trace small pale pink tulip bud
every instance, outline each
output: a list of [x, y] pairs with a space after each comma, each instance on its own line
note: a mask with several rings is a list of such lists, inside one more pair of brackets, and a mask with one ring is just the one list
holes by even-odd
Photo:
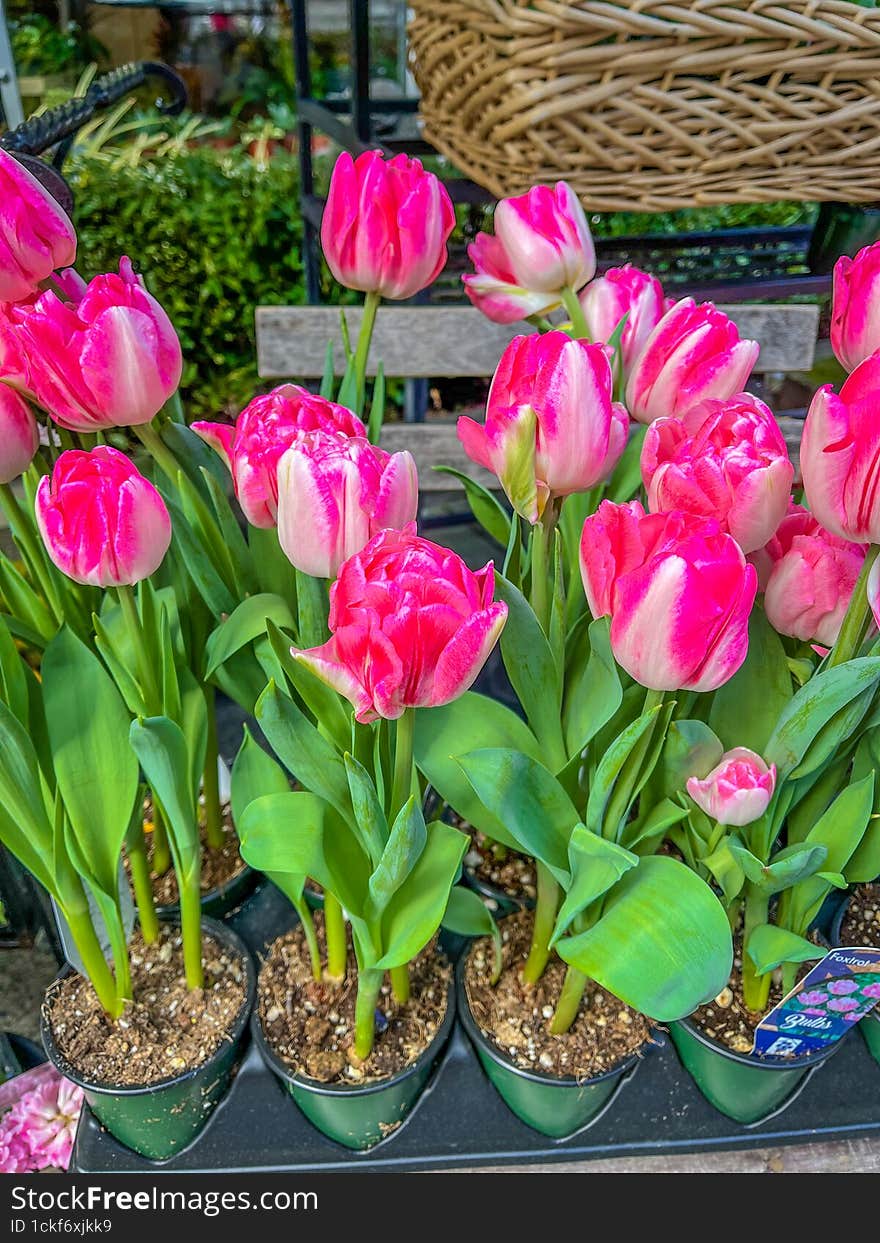
[[612, 268], [588, 284], [579, 295], [586, 320], [590, 341], [608, 342], [623, 318], [627, 316], [620, 340], [620, 352], [624, 377], [628, 375], [648, 338], [665, 313], [665, 300], [661, 284], [657, 279], [627, 263], [623, 268]]
[[10, 154], [0, 148], [0, 301], [17, 302], [33, 295], [54, 270], [72, 265], [76, 254], [76, 235], [70, 219], [57, 202], [29, 171]]
[[834, 267], [832, 312], [830, 334], [832, 348], [839, 361], [848, 371], [852, 371], [880, 348], [880, 240], [864, 248], [852, 259], [846, 256], [840, 258]]
[[768, 766], [760, 756], [746, 747], [729, 750], [714, 769], [704, 778], [690, 777], [686, 784], [688, 793], [701, 810], [720, 824], [735, 827], [743, 827], [759, 819], [767, 809], [775, 788], [777, 770], [775, 764]]
[[0, 382], [0, 484], [6, 484], [17, 478], [27, 470], [39, 446], [39, 429], [30, 406], [18, 393], [6, 384]]

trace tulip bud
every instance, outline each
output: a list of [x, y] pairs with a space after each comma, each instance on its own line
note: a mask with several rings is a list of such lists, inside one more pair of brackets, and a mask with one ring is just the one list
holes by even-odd
[[832, 348], [837, 358], [848, 371], [852, 371], [880, 347], [880, 240], [862, 249], [853, 259], [843, 255], [834, 267], [832, 312], [830, 334]]
[[563, 288], [578, 290], [592, 278], [596, 269], [595, 248], [582, 206], [572, 188], [561, 180], [554, 187], [536, 186], [521, 196], [500, 200], [494, 212], [494, 231], [519, 286], [534, 292], [554, 293], [559, 297]]
[[316, 578], [334, 578], [343, 562], [360, 551], [378, 531], [388, 528], [400, 529], [415, 520], [418, 504], [418, 483], [415, 462], [407, 451], [390, 455], [362, 438], [318, 431], [304, 434], [283, 454], [278, 466], [278, 537], [282, 549], [295, 568]]
[[10, 154], [0, 149], [0, 301], [16, 302], [31, 296], [55, 269], [73, 265], [76, 253], [76, 235], [70, 219], [57, 202], [29, 171]]
[[0, 383], [0, 485], [9, 483], [27, 470], [39, 446], [39, 431], [34, 415], [26, 401], [15, 391], [4, 383]]
[[665, 313], [666, 307], [662, 287], [657, 279], [627, 263], [623, 268], [613, 268], [589, 283], [579, 295], [587, 324], [589, 339], [598, 342], [608, 342], [623, 318], [627, 316], [620, 340], [620, 353], [624, 376], [628, 375], [648, 338]]
[[539, 520], [550, 498], [587, 490], [610, 475], [626, 444], [628, 419], [624, 408], [612, 401], [611, 368], [603, 348], [558, 332], [515, 337], [507, 347], [496, 370], [489, 393], [485, 427], [464, 416], [458, 420], [458, 435], [470, 459], [496, 474], [515, 510], [533, 524]]
[[459, 697], [472, 685], [498, 639], [506, 619], [507, 606], [493, 601], [494, 579], [492, 563], [474, 574], [456, 554], [416, 535], [414, 523], [403, 531], [382, 530], [361, 551], [344, 563], [330, 592], [329, 641], [320, 647], [291, 653], [353, 704], [358, 722], [399, 718], [408, 707], [441, 706]]
[[684, 298], [668, 310], [646, 341], [632, 369], [626, 388], [626, 403], [632, 417], [645, 424], [664, 416], [679, 416], [707, 399], [726, 399], [743, 390], [758, 357], [758, 342], [740, 338], [735, 324], [711, 303], [696, 304], [692, 298]]
[[512, 260], [507, 254], [499, 237], [480, 232], [468, 248], [468, 255], [475, 268], [475, 273], [464, 274], [462, 278], [466, 293], [472, 304], [494, 323], [509, 324], [536, 315], [546, 315], [560, 304], [560, 293], [532, 290], [519, 286]]
[[446, 243], [455, 223], [454, 207], [445, 188], [435, 175], [426, 171], [418, 160], [399, 154], [386, 162], [380, 151], [368, 151], [355, 158], [343, 151], [334, 167], [321, 227], [321, 241], [325, 257], [335, 280], [351, 289], [375, 293], [392, 300], [406, 300], [433, 283], [445, 265], [447, 256]]
[[43, 476], [36, 494], [36, 520], [48, 553], [56, 567], [76, 582], [103, 587], [133, 585], [155, 573], [169, 548], [172, 533], [169, 513], [159, 493], [126, 456], [113, 448], [101, 445], [90, 452], [71, 450], [59, 455], [51, 476]]
[[751, 824], [764, 814], [774, 793], [777, 772], [775, 764], [768, 766], [760, 756], [747, 748], [741, 747], [727, 751], [716, 767], [704, 778], [690, 777], [686, 783], [688, 793], [697, 805], [711, 818], [723, 825], [741, 827]]

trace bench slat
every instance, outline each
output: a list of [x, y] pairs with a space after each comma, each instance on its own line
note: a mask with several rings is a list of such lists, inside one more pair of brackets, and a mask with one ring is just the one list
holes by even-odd
[[[505, 326], [494, 324], [472, 307], [382, 307], [378, 312], [368, 368], [372, 375], [380, 358], [389, 377], [490, 377], [505, 346], [513, 336], [523, 331], [524, 324]], [[334, 357], [338, 375], [344, 369], [339, 307], [258, 307], [256, 313], [257, 358], [260, 377], [313, 379], [322, 375], [328, 339], [334, 341]], [[805, 371], [812, 368], [818, 329], [819, 308], [814, 305], [738, 305], [721, 307], [738, 326], [742, 336], [760, 341], [761, 353], [757, 368], [759, 373]], [[358, 307], [345, 308], [352, 337], [359, 331], [362, 310]]]

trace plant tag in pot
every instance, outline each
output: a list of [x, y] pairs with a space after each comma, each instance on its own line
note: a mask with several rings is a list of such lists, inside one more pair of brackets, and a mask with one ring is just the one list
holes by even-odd
[[843, 947], [832, 949], [760, 1023], [756, 1029], [752, 1056], [782, 1058], [805, 1055], [826, 1048], [841, 1038], [874, 1008], [880, 998], [880, 949], [869, 947]]
[[[51, 902], [54, 917], [66, 961], [79, 973], [87, 976], [85, 969], [64, 916], [52, 897]], [[122, 919], [126, 940], [130, 941], [136, 913], [123, 863], [120, 858], [118, 877], [118, 886]], [[89, 911], [102, 951], [108, 959], [111, 954], [110, 943], [105, 924], [94, 898], [87, 890]]]

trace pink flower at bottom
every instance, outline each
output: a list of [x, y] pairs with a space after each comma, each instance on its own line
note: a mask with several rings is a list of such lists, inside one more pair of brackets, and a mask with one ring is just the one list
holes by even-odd
[[0, 1172], [17, 1173], [37, 1171], [51, 1166], [63, 1170], [68, 1168], [83, 1100], [83, 1091], [67, 1079], [55, 1075], [23, 1095], [0, 1121]]

